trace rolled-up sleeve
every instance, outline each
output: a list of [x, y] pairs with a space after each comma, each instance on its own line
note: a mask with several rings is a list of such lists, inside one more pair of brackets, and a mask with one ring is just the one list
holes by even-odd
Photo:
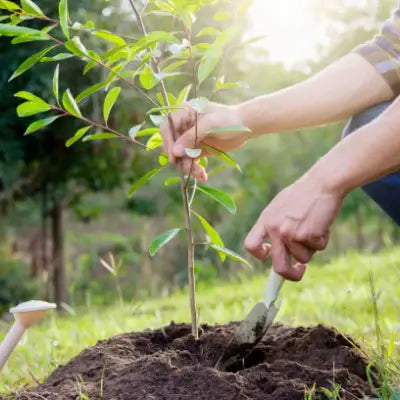
[[363, 57], [374, 66], [377, 71], [386, 81], [391, 87], [396, 94], [400, 94], [400, 5], [394, 12], [389, 20], [384, 23], [379, 34], [371, 41], [357, 47], [354, 51]]

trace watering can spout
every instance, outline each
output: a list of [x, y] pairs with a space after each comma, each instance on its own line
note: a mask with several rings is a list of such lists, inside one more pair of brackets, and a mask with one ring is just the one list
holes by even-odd
[[56, 308], [56, 304], [33, 300], [19, 304], [18, 306], [10, 309], [10, 313], [14, 314], [15, 322], [0, 345], [0, 371], [4, 366], [13, 351], [27, 329], [34, 324], [45, 318], [49, 311]]

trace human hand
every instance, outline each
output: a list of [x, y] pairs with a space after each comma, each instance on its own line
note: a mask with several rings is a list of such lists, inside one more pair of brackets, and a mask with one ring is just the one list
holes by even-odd
[[[278, 194], [264, 210], [256, 223], [249, 233], [245, 241], [245, 248], [257, 258], [264, 259], [271, 255], [273, 267], [276, 272], [286, 279], [294, 281], [301, 281], [306, 269], [306, 263], [310, 261], [316, 251], [325, 249], [328, 243], [330, 226], [335, 219], [342, 205], [344, 194], [328, 188], [320, 181], [309, 174], [305, 176]], [[265, 243], [265, 239], [269, 239], [270, 244]], [[298, 262], [293, 264], [292, 257]]]
[[226, 132], [212, 133], [212, 130], [225, 127], [243, 125], [239, 110], [235, 107], [227, 106], [215, 103], [209, 103], [204, 113], [199, 113], [197, 120], [197, 142], [196, 139], [196, 111], [188, 104], [184, 105], [184, 109], [171, 114], [171, 118], [175, 128], [176, 138], [168, 120], [162, 125], [160, 132], [163, 138], [164, 148], [168, 155], [171, 162], [175, 164], [179, 158], [181, 161], [181, 166], [184, 172], [188, 174], [191, 169], [193, 177], [201, 181], [207, 181], [207, 176], [206, 171], [199, 165], [197, 159], [193, 164], [193, 160], [187, 156], [185, 149], [190, 148], [202, 149], [202, 156], [206, 156], [213, 153], [212, 147], [225, 152], [231, 151], [242, 146], [248, 138], [248, 133], [242, 131], [238, 132], [233, 131]]

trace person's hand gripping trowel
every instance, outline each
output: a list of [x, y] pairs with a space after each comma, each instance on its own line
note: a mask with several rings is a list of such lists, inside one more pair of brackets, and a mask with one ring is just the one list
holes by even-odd
[[223, 353], [216, 364], [216, 368], [224, 371], [244, 359], [255, 347], [261, 340], [271, 325], [280, 307], [276, 303], [284, 279], [272, 269], [269, 276], [266, 287], [265, 301], [257, 303], [250, 312], [245, 319], [240, 325], [233, 335]]

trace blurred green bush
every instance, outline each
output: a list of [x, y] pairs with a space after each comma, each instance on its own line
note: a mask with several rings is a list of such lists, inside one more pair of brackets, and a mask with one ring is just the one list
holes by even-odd
[[10, 307], [20, 302], [29, 300], [35, 298], [39, 298], [41, 294], [39, 288], [39, 284], [31, 275], [29, 266], [23, 262], [15, 260], [5, 260], [5, 255], [0, 252], [0, 259], [2, 260], [0, 264], [0, 315], [8, 311]]

